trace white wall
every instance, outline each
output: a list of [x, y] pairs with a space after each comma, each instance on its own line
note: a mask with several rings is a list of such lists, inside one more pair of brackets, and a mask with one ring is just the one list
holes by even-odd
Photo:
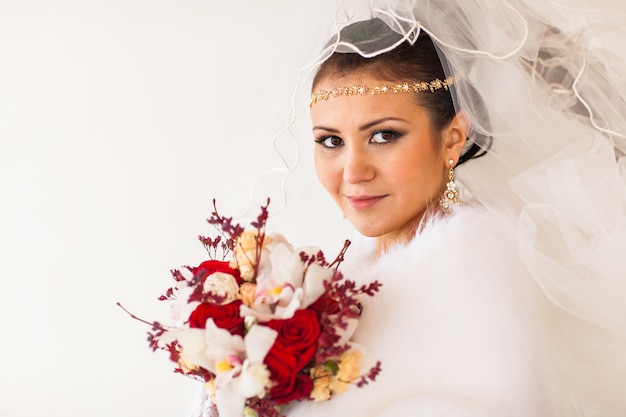
[[[170, 285], [169, 269], [185, 264], [196, 264], [205, 258], [196, 235], [212, 233], [206, 222], [212, 197], [217, 197], [225, 215], [243, 213], [257, 176], [281, 164], [271, 148], [271, 138], [286, 122], [289, 100], [284, 99], [296, 84], [298, 74], [284, 62], [306, 63], [317, 46], [299, 44], [298, 33], [325, 32], [311, 14], [322, 3], [284, 0], [254, 1], [166, 0], [0, 0], [0, 416], [188, 416], [199, 384], [174, 374], [164, 352], [150, 353], [145, 340], [146, 326], [127, 317], [115, 304], [117, 300], [148, 320], [166, 318], [166, 307], [155, 299]], [[314, 179], [310, 158], [312, 140], [308, 134], [306, 100], [300, 100], [299, 139], [302, 160], [286, 185], [290, 203], [271, 220], [270, 228], [284, 233], [297, 244], [317, 244], [334, 249], [351, 231]], [[281, 175], [268, 176], [252, 194], [255, 207], [271, 194], [279, 207]], [[291, 163], [295, 157], [293, 144], [283, 135], [278, 142]]]

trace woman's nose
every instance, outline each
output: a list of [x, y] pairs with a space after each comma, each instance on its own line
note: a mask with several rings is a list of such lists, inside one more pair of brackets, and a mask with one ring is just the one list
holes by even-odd
[[354, 184], [373, 179], [375, 175], [375, 168], [370, 156], [366, 150], [354, 147], [348, 147], [345, 157], [343, 171], [343, 180], [347, 183]]

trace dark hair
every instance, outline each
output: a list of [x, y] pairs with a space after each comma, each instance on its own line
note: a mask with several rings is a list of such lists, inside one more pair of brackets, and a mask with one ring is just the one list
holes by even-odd
[[[334, 53], [324, 62], [320, 66], [313, 80], [313, 88], [321, 79], [331, 76], [340, 76], [362, 71], [384, 80], [395, 81], [422, 81], [429, 82], [437, 79], [444, 80], [446, 76], [438, 53], [429, 35], [422, 30], [414, 44], [405, 41], [390, 51], [371, 58], [366, 58], [357, 53]], [[440, 89], [433, 92], [415, 94], [416, 101], [428, 111], [433, 129], [440, 131], [452, 121], [456, 114], [452, 97], [451, 91], [444, 89]], [[369, 39], [373, 36], [386, 36], [388, 40], [400, 40], [400, 35], [390, 30], [388, 26], [381, 19], [376, 18], [354, 23], [343, 29], [340, 34], [340, 40], [352, 43]], [[458, 165], [470, 159], [479, 157], [487, 153], [474, 143], [470, 142], [458, 161]]]

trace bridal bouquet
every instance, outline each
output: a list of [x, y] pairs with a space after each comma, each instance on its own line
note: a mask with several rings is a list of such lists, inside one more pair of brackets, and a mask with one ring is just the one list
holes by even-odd
[[294, 401], [310, 400], [323, 401], [346, 390], [350, 384], [361, 386], [373, 380], [380, 371], [380, 362], [364, 374], [360, 372], [360, 364], [364, 351], [349, 342], [362, 309], [357, 296], [373, 296], [381, 286], [377, 281], [360, 287], [352, 281], [344, 279], [338, 268], [349, 243], [345, 244], [337, 259], [329, 263], [321, 251], [311, 248], [296, 249], [280, 234], [266, 234], [265, 227], [268, 214], [266, 203], [249, 230], [214, 211], [208, 221], [221, 233], [216, 237], [198, 237], [212, 258], [196, 266], [171, 271], [176, 284], [159, 299], [173, 301], [174, 326], [153, 323], [148, 339], [152, 350], [162, 349], [169, 352], [169, 357], [177, 366], [175, 371], [202, 380], [221, 417], [240, 417], [244, 416], [281, 417], [281, 406]]

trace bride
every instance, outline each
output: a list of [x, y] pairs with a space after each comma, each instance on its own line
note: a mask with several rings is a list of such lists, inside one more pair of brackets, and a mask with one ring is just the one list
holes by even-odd
[[311, 110], [315, 166], [320, 182], [363, 238], [349, 252], [345, 273], [355, 280], [383, 282], [382, 292], [366, 304], [354, 339], [365, 347], [372, 360], [381, 359], [383, 370], [375, 383], [342, 394], [325, 403], [302, 402], [285, 409], [287, 416], [595, 416], [626, 416], [626, 302], [626, 220], [626, 86], [621, 76], [626, 66], [620, 57], [599, 48], [601, 35], [626, 15], [626, 8], [601, 13], [601, 2], [577, 1], [561, 5], [555, 1], [432, 0], [391, 2], [372, 6], [370, 14], [344, 24], [323, 50], [312, 85]]
[[[311, 414], [364, 415], [427, 415], [457, 412], [485, 415], [543, 415], [538, 357], [533, 345], [539, 342], [532, 312], [527, 312], [533, 289], [511, 257], [508, 238], [491, 225], [497, 220], [472, 202], [462, 207], [454, 179], [454, 169], [460, 159], [471, 126], [466, 112], [455, 112], [450, 91], [455, 86], [452, 77], [446, 77], [430, 37], [423, 31], [412, 45], [405, 41], [389, 52], [370, 59], [356, 54], [335, 54], [322, 64], [313, 83], [312, 115], [316, 169], [320, 181], [355, 228], [363, 235], [374, 238], [375, 245], [362, 263], [367, 271], [351, 271], [349, 277], [376, 277], [384, 283], [380, 296], [366, 306], [356, 340], [383, 363], [383, 373], [373, 386], [322, 405], [306, 406]], [[376, 18], [351, 25], [343, 31], [358, 38], [388, 30], [385, 22]], [[471, 249], [478, 247], [489, 256], [485, 258]]]

